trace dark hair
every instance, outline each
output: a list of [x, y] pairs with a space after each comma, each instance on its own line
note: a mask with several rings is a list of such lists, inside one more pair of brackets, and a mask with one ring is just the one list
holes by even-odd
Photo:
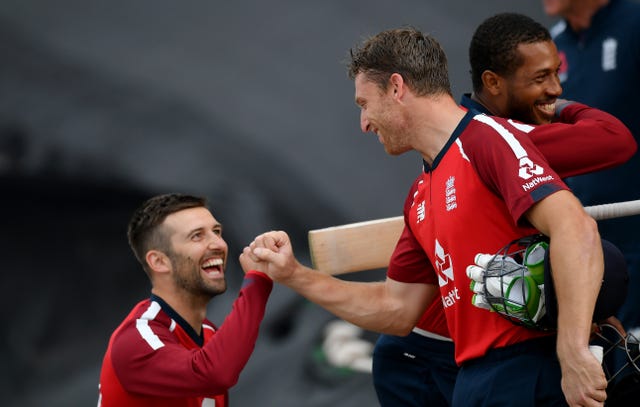
[[515, 72], [523, 63], [520, 54], [517, 49], [520, 44], [527, 44], [541, 42], [552, 41], [549, 31], [539, 23], [527, 16], [515, 13], [501, 13], [486, 19], [476, 30], [472, 38], [469, 49], [469, 60], [471, 68], [471, 77], [474, 92], [479, 92], [483, 87], [481, 76], [483, 72], [489, 70], [506, 78]]
[[186, 209], [198, 207], [206, 207], [206, 198], [188, 195], [173, 193], [153, 197], [144, 202], [133, 214], [128, 225], [127, 235], [129, 244], [136, 257], [147, 273], [149, 273], [148, 266], [145, 259], [146, 253], [152, 249], [158, 249], [168, 253], [170, 249], [170, 243], [166, 234], [162, 232], [160, 227], [168, 215]]
[[382, 90], [386, 90], [390, 76], [394, 73], [400, 74], [411, 89], [417, 94], [422, 96], [426, 95], [451, 94], [446, 55], [440, 45], [433, 37], [424, 34], [413, 28], [403, 28], [384, 31], [364, 41], [362, 45], [349, 50], [351, 59], [348, 70], [349, 78], [354, 79], [358, 73], [364, 73], [368, 79], [378, 84]]

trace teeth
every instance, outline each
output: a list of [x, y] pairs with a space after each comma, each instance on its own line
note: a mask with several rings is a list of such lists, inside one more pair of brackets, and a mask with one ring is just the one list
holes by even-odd
[[212, 259], [205, 262], [202, 267], [204, 267], [203, 268], [216, 266], [221, 265], [223, 264], [223, 260], [220, 258], [215, 258], [217, 259]]
[[544, 110], [548, 112], [554, 112], [555, 110], [555, 103], [550, 103], [552, 104], [540, 104], [539, 107], [543, 110]]

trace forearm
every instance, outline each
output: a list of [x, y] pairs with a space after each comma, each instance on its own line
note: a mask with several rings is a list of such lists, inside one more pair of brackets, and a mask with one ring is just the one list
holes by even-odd
[[428, 304], [435, 296], [437, 289], [434, 285], [415, 283], [404, 283], [388, 278], [383, 282], [357, 282], [343, 280], [302, 265], [295, 257], [288, 235], [282, 231], [273, 231], [258, 236], [243, 252], [241, 259], [248, 256], [254, 261], [260, 263], [262, 268], [273, 280], [290, 288], [311, 301], [321, 306], [340, 318], [359, 326], [364, 329], [379, 332], [399, 335], [408, 334], [417, 322]]
[[418, 284], [404, 284], [388, 280], [384, 282], [357, 282], [343, 280], [304, 266], [300, 264], [294, 274], [295, 278], [287, 280], [281, 282], [309, 300], [319, 305], [338, 317], [367, 330], [396, 335], [407, 335], [415, 325], [432, 296], [424, 291], [426, 285]]
[[274, 283], [264, 274], [253, 271], [245, 275], [240, 293], [234, 302], [231, 311], [213, 337], [203, 348], [201, 352], [194, 355], [194, 364], [201, 366], [202, 371], [209, 372], [209, 380], [214, 381], [223, 388], [227, 389], [235, 385], [242, 370], [248, 361], [254, 349], [260, 326], [264, 316], [267, 302]]
[[559, 357], [577, 347], [585, 349], [588, 347], [594, 307], [602, 280], [603, 270], [603, 262], [601, 246], [599, 236], [593, 221], [589, 219], [583, 219], [584, 225], [576, 225], [570, 224], [559, 228], [554, 234], [558, 233], [558, 237], [552, 237], [550, 246], [552, 274], [558, 303], [558, 351]]
[[531, 138], [546, 158], [551, 167], [563, 178], [574, 176], [614, 167], [622, 164], [629, 160], [635, 153], [637, 149], [637, 143], [628, 128], [619, 120], [606, 112], [578, 103], [572, 102], [561, 111], [560, 122], [536, 127], [530, 134]]
[[551, 275], [554, 283], [558, 309], [557, 355], [562, 373], [561, 387], [569, 405], [599, 405], [606, 397], [605, 390], [607, 383], [602, 367], [598, 361], [589, 351], [588, 345], [592, 318], [596, 300], [602, 280], [604, 266], [601, 243], [596, 223], [586, 212], [578, 200], [571, 192], [565, 190], [553, 193], [540, 201], [528, 210], [526, 215], [530, 222], [542, 233], [548, 236], [550, 240]]
[[558, 349], [577, 346], [587, 349], [591, 324], [596, 300], [602, 280], [604, 266], [601, 242], [595, 221], [587, 215], [580, 203], [569, 191], [558, 191], [534, 205], [527, 215], [532, 224], [542, 233], [550, 237], [550, 248], [551, 273], [555, 288], [558, 305]]

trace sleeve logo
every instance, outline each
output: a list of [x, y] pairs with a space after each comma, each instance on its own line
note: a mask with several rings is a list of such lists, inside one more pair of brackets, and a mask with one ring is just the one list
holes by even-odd
[[535, 176], [539, 176], [544, 173], [544, 169], [540, 166], [534, 163], [526, 156], [521, 158], [520, 157], [519, 165], [520, 163], [519, 174], [520, 178], [527, 180]]

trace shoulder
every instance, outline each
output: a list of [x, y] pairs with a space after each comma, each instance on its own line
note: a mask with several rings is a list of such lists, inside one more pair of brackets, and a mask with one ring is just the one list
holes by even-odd
[[537, 153], [529, 134], [537, 127], [507, 119], [481, 114], [476, 115], [465, 131], [460, 137], [459, 147], [464, 157], [470, 161], [474, 167], [481, 168], [503, 167], [509, 162], [517, 164], [521, 158]]
[[611, 29], [612, 28], [622, 29], [626, 31], [640, 32], [640, 2], [636, 1], [631, 1], [621, 0], [613, 2], [605, 20], [605, 26]]
[[121, 349], [127, 352], [134, 348], [141, 346], [148, 348], [157, 349], [164, 346], [162, 337], [166, 337], [166, 334], [170, 334], [170, 328], [171, 320], [162, 310], [158, 303], [150, 300], [146, 300], [139, 303], [131, 312], [116, 331], [113, 337], [113, 347], [117, 349]]
[[485, 145], [491, 143], [503, 141], [510, 142], [514, 137], [518, 138], [525, 135], [533, 130], [535, 126], [522, 123], [509, 119], [481, 114], [476, 114], [465, 131], [461, 136], [462, 141], [468, 145], [470, 141], [474, 144]]

